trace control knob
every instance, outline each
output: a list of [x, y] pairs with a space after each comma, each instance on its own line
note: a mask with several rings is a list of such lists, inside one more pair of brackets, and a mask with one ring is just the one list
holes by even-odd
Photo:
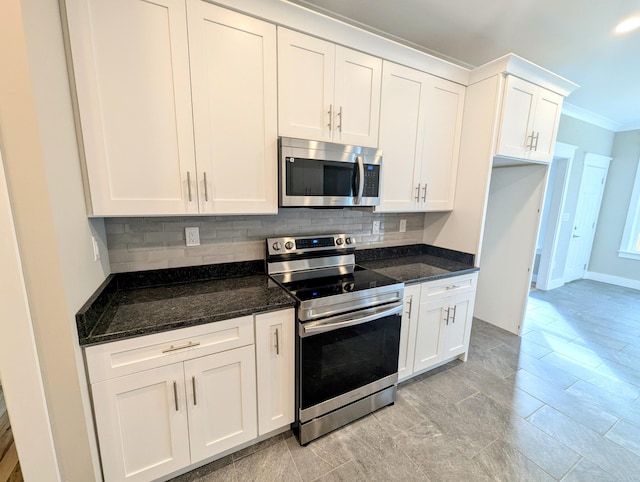
[[285, 244], [285, 248], [288, 250], [293, 249], [294, 245], [293, 242], [289, 241], [288, 240]]
[[352, 238], [351, 237], [347, 237], [345, 240], [346, 244], [349, 245], [355, 242], [356, 241]]
[[342, 238], [337, 238], [336, 240], [336, 244], [339, 246], [343, 244], [343, 242], [344, 242]]
[[275, 251], [280, 251], [278, 250], [282, 249], [282, 244], [279, 242], [274, 242], [272, 246]]

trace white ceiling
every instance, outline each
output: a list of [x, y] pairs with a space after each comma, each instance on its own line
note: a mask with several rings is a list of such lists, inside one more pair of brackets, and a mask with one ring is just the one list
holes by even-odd
[[640, 15], [640, 0], [634, 0], [383, 0], [288, 0], [299, 4], [468, 67], [478, 66], [511, 52], [581, 85], [565, 102], [600, 117], [600, 124], [615, 130], [640, 129], [640, 30], [624, 35], [613, 34], [613, 29], [623, 19], [633, 15]]

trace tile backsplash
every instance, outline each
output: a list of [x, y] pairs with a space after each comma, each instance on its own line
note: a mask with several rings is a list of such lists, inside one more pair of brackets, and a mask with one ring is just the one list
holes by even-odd
[[[367, 247], [378, 247], [422, 243], [425, 215], [421, 213], [385, 214], [353, 209], [327, 209], [285, 208], [276, 215], [242, 216], [105, 218], [109, 257], [112, 272], [122, 272], [261, 259], [265, 258], [265, 238], [284, 235], [309, 235], [335, 233], [347, 233], [355, 235], [361, 249]], [[185, 227], [199, 227], [201, 245], [193, 247], [185, 246]], [[380, 234], [373, 234], [373, 221], [380, 221]], [[406, 232], [399, 233], [400, 219], [406, 219]]]

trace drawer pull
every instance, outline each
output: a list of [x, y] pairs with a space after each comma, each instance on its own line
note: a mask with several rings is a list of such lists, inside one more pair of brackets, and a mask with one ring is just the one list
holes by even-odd
[[178, 411], [179, 411], [178, 398], [177, 387], [177, 383], [175, 380], [173, 383], [174, 398], [175, 404], [175, 410]]
[[461, 287], [462, 286], [454, 285], [453, 285], [446, 286], [445, 290], [457, 289]]
[[192, 383], [193, 399], [193, 403], [195, 407], [197, 405], [196, 390], [196, 381], [195, 376], [192, 376]]
[[200, 345], [200, 342], [196, 342], [194, 343], [190, 341], [186, 345], [178, 346], [171, 345], [169, 348], [163, 350], [162, 353], [166, 353], [184, 349], [187, 348], [195, 347]]

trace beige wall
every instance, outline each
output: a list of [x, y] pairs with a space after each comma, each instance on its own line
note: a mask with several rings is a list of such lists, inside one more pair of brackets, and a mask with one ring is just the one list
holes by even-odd
[[86, 482], [99, 477], [87, 392], [73, 315], [108, 274], [108, 262], [106, 255], [103, 263], [94, 263], [91, 245], [91, 231], [104, 232], [101, 220], [90, 223], [86, 218], [65, 60], [58, 0], [2, 0], [0, 12], [0, 132], [8, 186], [39, 357], [56, 450], [63, 480]]

